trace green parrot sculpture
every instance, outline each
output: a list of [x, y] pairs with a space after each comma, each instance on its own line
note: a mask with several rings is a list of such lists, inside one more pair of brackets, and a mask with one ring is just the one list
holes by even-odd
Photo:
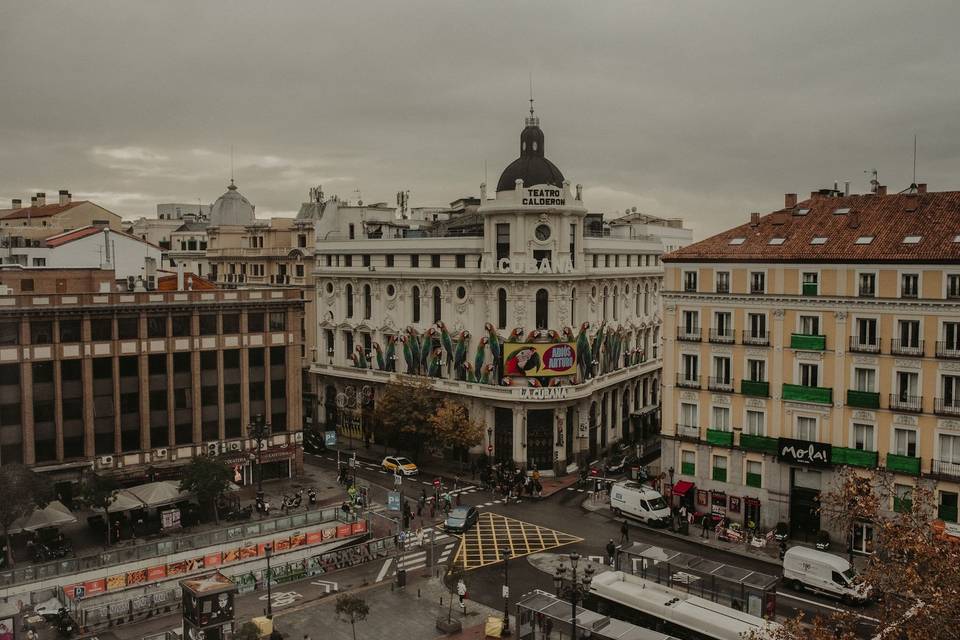
[[461, 331], [458, 335], [455, 341], [453, 364], [453, 368], [456, 379], [463, 379], [463, 366], [466, 361], [467, 355], [467, 351], [470, 338], [470, 331]]
[[581, 381], [584, 382], [589, 378], [592, 370], [590, 341], [587, 334], [589, 327], [589, 322], [582, 322], [576, 338], [576, 354]]
[[439, 330], [441, 344], [445, 351], [446, 360], [448, 368], [454, 357], [454, 349], [453, 340], [444, 322], [440, 321], [436, 323]]
[[386, 366], [386, 370], [392, 372], [396, 372], [396, 348], [397, 336], [392, 334], [387, 337], [387, 346], [385, 354]]
[[490, 340], [486, 336], [482, 336], [478, 342], [477, 348], [475, 352], [473, 367], [474, 371], [478, 376], [483, 368], [486, 352], [486, 347]]
[[403, 355], [407, 369], [407, 374], [414, 374], [416, 366], [411, 346], [410, 345], [411, 340], [409, 335], [402, 335], [400, 339]]
[[378, 370], [385, 371], [385, 361], [384, 354], [379, 343], [374, 341], [373, 346], [376, 356]]

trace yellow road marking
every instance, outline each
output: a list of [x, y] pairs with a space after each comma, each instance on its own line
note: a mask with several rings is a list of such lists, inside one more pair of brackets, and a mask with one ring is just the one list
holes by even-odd
[[470, 570], [501, 562], [507, 547], [513, 557], [519, 557], [573, 543], [583, 541], [579, 537], [498, 514], [487, 512], [481, 516], [473, 533], [460, 537], [460, 545], [452, 562], [453, 566], [461, 565], [464, 570]]

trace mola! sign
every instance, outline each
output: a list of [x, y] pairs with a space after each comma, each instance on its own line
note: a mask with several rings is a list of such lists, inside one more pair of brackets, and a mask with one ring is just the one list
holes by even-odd
[[822, 467], [830, 466], [832, 449], [831, 444], [827, 443], [804, 441], [785, 438], [778, 438], [778, 459], [783, 462], [807, 466]]

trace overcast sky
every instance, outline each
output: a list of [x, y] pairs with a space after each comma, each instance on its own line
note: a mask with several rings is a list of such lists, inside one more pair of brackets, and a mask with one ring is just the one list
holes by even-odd
[[223, 192], [230, 176], [230, 146], [234, 146], [237, 183], [261, 216], [294, 214], [314, 184], [342, 197], [394, 203], [397, 190], [410, 189], [412, 206], [441, 205], [464, 195], [478, 195], [486, 162], [489, 185], [518, 153], [531, 73], [548, 156], [573, 184], [583, 183], [588, 208], [609, 213], [635, 206], [650, 214], [687, 219], [699, 238], [783, 205], [783, 192], [806, 192], [848, 179], [857, 192], [868, 190], [865, 169], [877, 168], [880, 181], [896, 192], [911, 183], [913, 136], [919, 137], [918, 180], [937, 190], [960, 188], [960, 37], [960, 4], [954, 1], [774, 2], [592, 2], [398, 1], [142, 2], [10, 1], [0, 4], [0, 206], [9, 207], [9, 199], [67, 188], [128, 218], [154, 214], [156, 202], [211, 202]]

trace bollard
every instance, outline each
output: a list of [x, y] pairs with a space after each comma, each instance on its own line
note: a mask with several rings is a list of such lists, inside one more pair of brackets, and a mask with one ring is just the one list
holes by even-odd
[[417, 597], [417, 599], [420, 599], [421, 597], [421, 590], [422, 589], [418, 588]]

